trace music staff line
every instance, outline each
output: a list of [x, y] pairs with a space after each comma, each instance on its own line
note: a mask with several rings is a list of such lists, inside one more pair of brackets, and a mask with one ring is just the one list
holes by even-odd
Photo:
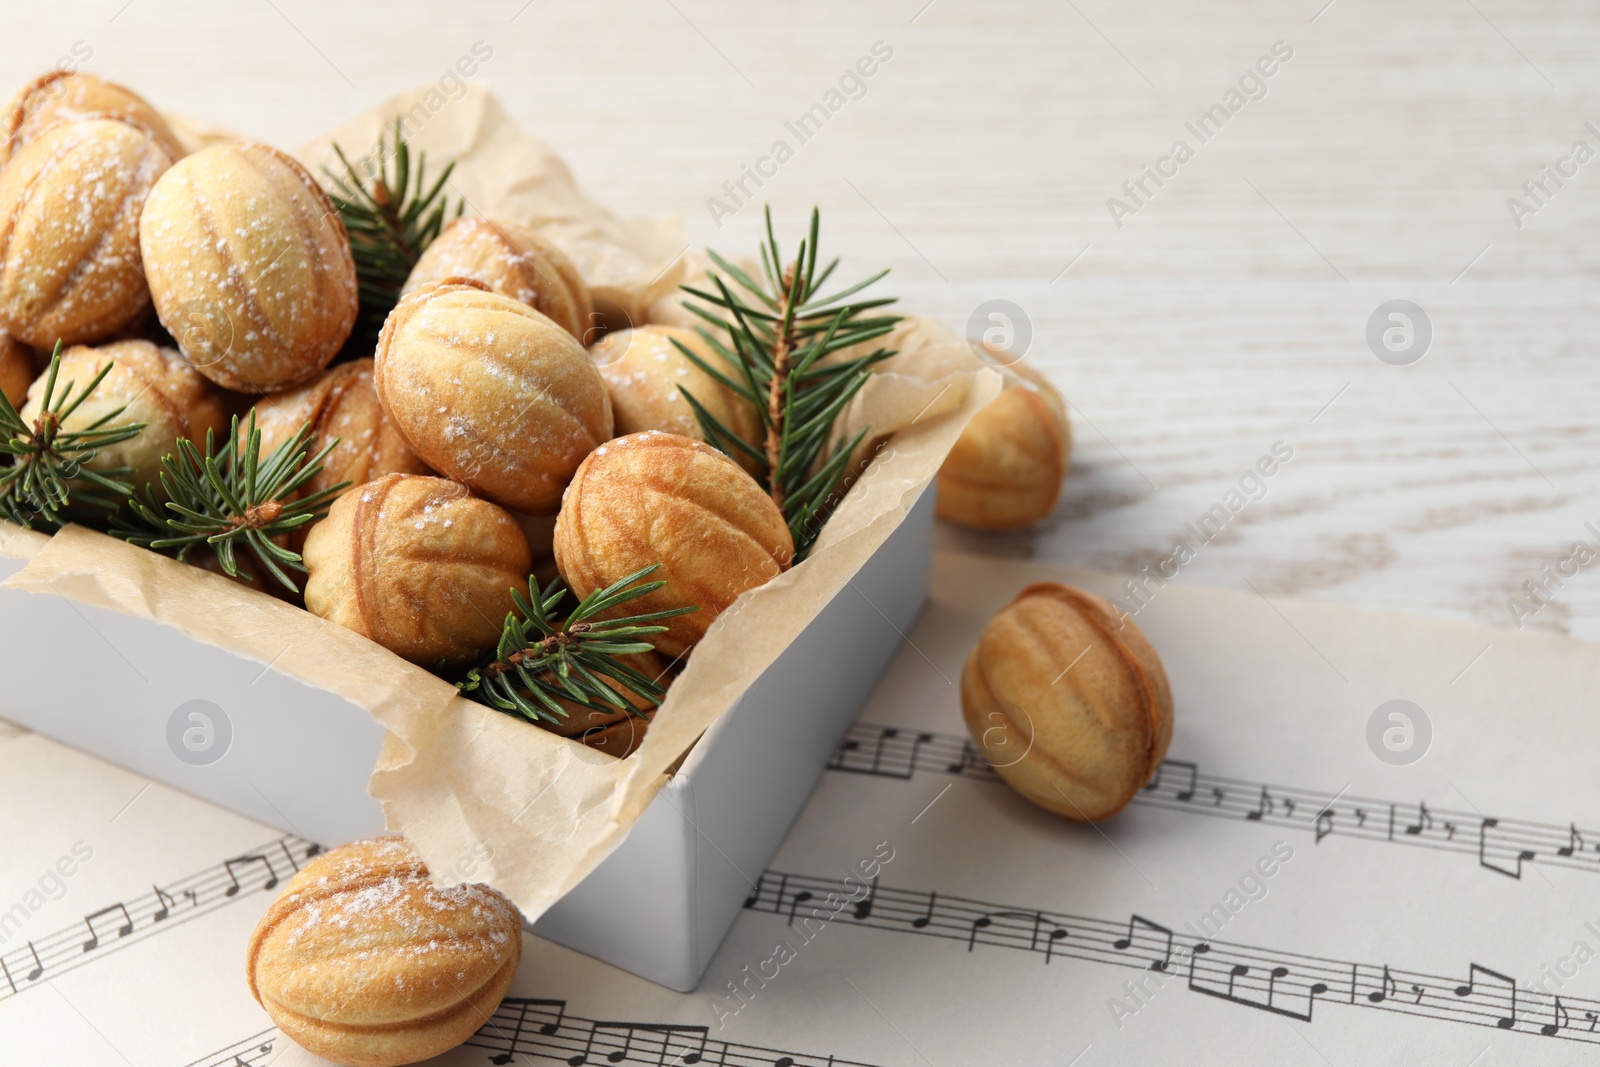
[[185, 1067], [264, 1067], [270, 1062], [280, 1034], [274, 1026], [185, 1065]]
[[[870, 1064], [828, 1056], [799, 1053], [714, 1039], [707, 1025], [595, 1020], [569, 1014], [566, 1000], [542, 998], [506, 997], [485, 1024], [464, 1045], [486, 1051], [486, 1061], [497, 1066], [527, 1059], [560, 1061], [574, 1067], [590, 1064], [631, 1064], [672, 1067], [875, 1067]], [[280, 1034], [272, 1028], [189, 1063], [186, 1067], [265, 1067]]]
[[[1110, 920], [1006, 905], [926, 891], [885, 887], [875, 880], [867, 898], [833, 923], [929, 936], [964, 943], [970, 953], [983, 945], [1042, 954], [1045, 962], [1065, 958], [1155, 972], [1167, 980], [1183, 981], [1190, 991], [1311, 1024], [1318, 1004], [1366, 1008], [1600, 1045], [1600, 1000], [1555, 995], [1519, 987], [1512, 977], [1472, 961], [1464, 978], [1401, 970], [1388, 965], [1344, 961], [1207, 939], [1172, 929], [1136, 914], [1125, 920]], [[838, 880], [767, 870], [744, 905], [747, 909], [776, 914], [792, 924], [809, 920], [809, 909], [832, 894], [849, 895], [849, 888]]]
[[[1527, 863], [1600, 873], [1600, 830], [1579, 829], [1574, 823], [1562, 825], [1433, 808], [1425, 802], [1406, 803], [1248, 781], [1202, 773], [1194, 762], [1169, 759], [1159, 766], [1153, 780], [1133, 798], [1133, 804], [1224, 819], [1249, 821], [1312, 833], [1315, 844], [1335, 835], [1476, 856], [1481, 868], [1519, 880]], [[908, 780], [920, 770], [998, 782], [1000, 777], [965, 736], [855, 723], [827, 764], [831, 770]]]
[[293, 835], [282, 836], [259, 848], [164, 886], [151, 885], [151, 892], [86, 913], [81, 922], [28, 942], [23, 947], [0, 954], [0, 1000], [5, 1000], [55, 976], [212, 911], [255, 891], [270, 891], [298, 870], [302, 862], [320, 853], [320, 846]]

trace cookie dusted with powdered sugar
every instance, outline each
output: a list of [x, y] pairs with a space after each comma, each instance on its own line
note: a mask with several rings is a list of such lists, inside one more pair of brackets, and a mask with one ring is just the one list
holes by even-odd
[[139, 227], [140, 244], [157, 315], [192, 364], [215, 383], [236, 391], [259, 394], [283, 391], [311, 380], [333, 360], [354, 327], [358, 306], [356, 274], [346, 229], [334, 207], [309, 173], [290, 156], [266, 145], [240, 142], [214, 146], [184, 158], [162, 177], [150, 194]]
[[144, 131], [120, 120], [91, 119], [57, 125], [24, 146], [0, 171], [0, 327], [18, 340], [40, 349], [101, 340], [112, 336], [147, 312], [151, 301], [140, 256], [139, 229], [140, 215], [154, 186], [172, 164], [171, 155]]
[[251, 992], [281, 1030], [306, 1050], [348, 1067], [393, 1067], [433, 1057], [464, 1042], [495, 1012], [521, 961], [520, 914], [504, 896], [485, 885], [435, 886], [419, 853], [400, 836], [388, 836], [354, 842], [318, 856], [297, 873], [257, 925], [248, 948], [247, 976]]
[[607, 388], [581, 345], [568, 331], [534, 308], [470, 281], [452, 280], [418, 291], [401, 301], [386, 321], [376, 352], [376, 386], [383, 406], [417, 452], [432, 468], [511, 510], [546, 515], [558, 509], [563, 491], [584, 458], [613, 434], [613, 415]]

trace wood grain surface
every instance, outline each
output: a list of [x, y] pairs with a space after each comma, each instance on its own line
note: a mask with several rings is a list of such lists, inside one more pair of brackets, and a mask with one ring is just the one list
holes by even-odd
[[[740, 252], [753, 245], [760, 202], [715, 220], [706, 202], [783, 137], [797, 150], [756, 193], [793, 229], [813, 202], [822, 205], [829, 244], [860, 269], [887, 264], [906, 307], [963, 327], [983, 302], [1003, 298], [1023, 309], [1032, 330], [1026, 357], [1047, 370], [1073, 404], [1075, 465], [1055, 514], [1037, 529], [996, 538], [944, 529], [943, 544], [1112, 570], [1152, 565], [1279, 440], [1295, 455], [1176, 579], [1513, 625], [1507, 601], [1600, 530], [1600, 373], [1596, 361], [1600, 160], [1528, 200], [1521, 187], [1583, 142], [1600, 152], [1600, 14], [1590, 5], [1527, 0], [1176, 2], [913, 0], [752, 3], [747, 0], [511, 0], [479, 3], [103, 0], [6, 6], [0, 17], [0, 86], [16, 86], [64, 58], [136, 88], [159, 104], [290, 148], [396, 91], [436, 81], [480, 40], [494, 52], [472, 79], [494, 89], [520, 123], [562, 151], [588, 191], [623, 214], [682, 214], [691, 241]], [[1408, 367], [1381, 363], [1365, 338], [1375, 308], [1397, 298], [1423, 307], [1434, 333], [1425, 357]], [[1570, 577], [1525, 624], [1600, 639], [1600, 560]], [[784, 127], [826, 95], [874, 44], [893, 51], [803, 145]], [[1276, 42], [1291, 55], [1203, 144], [1185, 125], [1219, 102]], [[1131, 214], [1114, 221], [1106, 201], [1183, 139], [1194, 153]], [[1513, 219], [1508, 197], [1538, 209]]]

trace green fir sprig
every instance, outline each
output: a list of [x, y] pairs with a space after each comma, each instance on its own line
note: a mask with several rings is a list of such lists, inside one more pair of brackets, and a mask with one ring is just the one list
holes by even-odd
[[687, 390], [680, 389], [694, 411], [708, 442], [734, 457], [754, 459], [762, 483], [785, 516], [795, 543], [797, 562], [806, 555], [835, 503], [851, 457], [871, 429], [865, 425], [848, 441], [828, 451], [835, 420], [872, 374], [874, 366], [895, 353], [884, 347], [850, 359], [828, 361], [825, 357], [889, 334], [900, 317], [870, 313], [897, 301], [892, 297], [849, 300], [888, 274], [887, 270], [826, 295], [818, 294], [840, 262], [836, 258], [817, 270], [820, 212], [813, 208], [808, 236], [802, 240], [792, 261], [783, 260], [769, 207], [766, 212], [767, 237], [761, 248], [763, 282], [708, 249], [717, 271], [708, 273], [714, 292], [685, 285], [683, 289], [711, 306], [684, 305], [713, 328], [697, 327], [695, 332], [737, 372], [732, 377], [674, 339], [679, 350], [698, 367], [757, 410], [763, 440], [751, 443], [732, 431]]
[[[654, 651], [654, 646], [644, 638], [667, 630], [659, 621], [700, 610], [691, 606], [628, 616], [600, 618], [602, 614], [665, 586], [665, 580], [643, 581], [661, 566], [654, 563], [584, 597], [563, 623], [553, 614], [569, 593], [559, 576], [541, 591], [535, 578], [530, 577], [527, 596], [513, 589], [516, 610], [508, 613], [496, 653], [488, 663], [473, 670], [457, 685], [460, 691], [485, 705], [535, 721], [558, 723], [570, 714], [558, 701], [563, 700], [597, 712], [628, 712], [643, 718], [643, 709], [661, 703], [666, 688], [623, 662], [621, 657]], [[642, 702], [637, 706], [605, 681], [609, 677]]]
[[229, 437], [219, 447], [212, 432], [207, 433], [204, 450], [187, 438], [179, 438], [175, 453], [164, 456], [160, 499], [151, 486], [127, 497], [128, 510], [113, 517], [110, 532], [134, 544], [156, 550], [172, 550], [181, 562], [201, 548], [213, 551], [224, 574], [239, 577], [239, 552], [249, 552], [266, 572], [292, 593], [300, 590], [288, 572], [307, 573], [300, 555], [276, 541], [326, 516], [332, 501], [351, 485], [348, 481], [302, 496], [297, 495], [324, 469], [324, 462], [339, 440], [335, 439], [314, 456], [307, 457], [312, 430], [310, 424], [262, 458], [261, 437], [253, 410], [242, 428], [238, 416], [233, 419]]
[[458, 199], [453, 208], [443, 190], [455, 166], [451, 162], [431, 185], [427, 183], [425, 153], [418, 152], [414, 166], [400, 118], [396, 117], [392, 139], [381, 134], [375, 156], [378, 162], [375, 174], [364, 175], [336, 143], [333, 148], [344, 168], [343, 175], [325, 170], [335, 189], [330, 196], [348, 231], [358, 280], [360, 311], [353, 338], [374, 343], [387, 316], [398, 301], [401, 290], [421, 255], [439, 234], [446, 223], [464, 212], [464, 200]]
[[93, 518], [102, 520], [119, 506], [134, 489], [125, 479], [134, 473], [131, 467], [90, 469], [89, 464], [103, 448], [132, 439], [144, 429], [144, 423], [117, 423], [126, 407], [111, 410], [84, 427], [67, 428], [66, 421], [88, 400], [114, 366], [108, 361], [82, 389], [75, 391], [71, 379], [58, 388], [61, 348], [59, 341], [52, 354], [40, 402], [40, 415], [29, 424], [0, 392], [0, 457], [10, 457], [8, 462], [0, 463], [0, 516], [24, 527], [53, 531], [75, 519]]

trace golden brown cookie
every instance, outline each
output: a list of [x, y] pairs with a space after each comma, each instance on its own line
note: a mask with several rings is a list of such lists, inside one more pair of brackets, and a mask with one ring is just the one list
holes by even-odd
[[[137, 486], [158, 482], [164, 457], [175, 452], [178, 438], [188, 438], [204, 449], [207, 431], [221, 436], [227, 429], [224, 406], [209, 382], [188, 365], [177, 351], [142, 340], [129, 340], [95, 347], [75, 346], [62, 352], [53, 399], [59, 399], [70, 382], [75, 396], [109, 363], [112, 368], [92, 394], [63, 423], [68, 428], [84, 429], [120, 408], [123, 412], [108, 424], [145, 423], [144, 429], [132, 439], [100, 448], [86, 467], [99, 472], [114, 468], [133, 468], [126, 480]], [[43, 375], [34, 381], [20, 415], [29, 423], [40, 416], [46, 379]]]
[[24, 403], [28, 389], [35, 376], [33, 352], [29, 348], [0, 330], [0, 392], [14, 408], [20, 408]]
[[248, 945], [247, 974], [250, 991], [284, 1033], [307, 1051], [350, 1067], [394, 1067], [433, 1057], [464, 1042], [491, 1017], [512, 981], [522, 955], [520, 914], [505, 897], [484, 885], [434, 886], [420, 856], [402, 837], [389, 836], [355, 842], [320, 855], [297, 872], [258, 924]]
[[527, 226], [505, 220], [465, 217], [450, 222], [417, 261], [402, 291], [403, 296], [454, 277], [478, 281], [493, 291], [534, 307], [586, 345], [595, 326], [594, 311], [587, 285], [566, 255]]
[[699, 641], [714, 620], [746, 590], [760, 586], [788, 568], [795, 554], [791, 534], [780, 510], [758, 483], [723, 453], [685, 437], [653, 431], [619, 438], [595, 450], [576, 473], [558, 516], [554, 545], [558, 568], [577, 597], [583, 597], [653, 563], [662, 565], [650, 580], [665, 580], [666, 586], [629, 603], [628, 613], [643, 613], [693, 605], [701, 610], [662, 621], [668, 630], [649, 639], [666, 656], [681, 656]]
[[[610, 391], [618, 436], [656, 429], [710, 443], [686, 394], [690, 394], [710, 415], [739, 438], [760, 449], [762, 428], [757, 410], [747, 400], [696, 365], [673, 342], [679, 342], [732, 381], [741, 381], [740, 371], [714, 351], [698, 333], [675, 326], [649, 325], [606, 335], [589, 350]], [[731, 445], [725, 450], [752, 473], [759, 467], [755, 459]]]
[[335, 502], [327, 518], [313, 526], [305, 542], [304, 561], [309, 573], [305, 588], [306, 606], [313, 614], [352, 629], [414, 663], [431, 668], [463, 667], [497, 645], [505, 615], [514, 608], [511, 589], [526, 589], [531, 562], [528, 546], [516, 520], [501, 508], [472, 496], [463, 485], [434, 477], [393, 474], [348, 490]]
[[514, 511], [546, 515], [558, 508], [563, 490], [586, 455], [612, 434], [612, 409], [604, 382], [574, 337], [533, 307], [470, 282], [447, 282], [418, 291], [401, 301], [385, 322], [376, 353], [376, 385], [381, 403], [419, 456], [436, 470]]
[[990, 621], [964, 665], [961, 683], [963, 714], [974, 743], [1006, 783], [1033, 803], [1077, 821], [1098, 821], [1119, 812], [1149, 780], [1164, 758], [1173, 730], [1173, 696], [1159, 656], [1139, 629], [1099, 596], [1053, 582], [1028, 586]]
[[152, 137], [175, 162], [185, 154], [182, 144], [154, 107], [137, 94], [122, 86], [83, 72], [73, 73], [59, 69], [48, 72], [28, 84], [12, 99], [5, 112], [0, 114], [0, 166], [30, 141], [57, 125], [94, 118], [117, 119], [139, 128]]
[[1004, 530], [1028, 525], [1047, 516], [1054, 507], [1067, 472], [1072, 438], [1062, 396], [1041, 373], [1017, 360], [1005, 368], [1006, 384], [999, 396], [983, 408], [965, 428], [940, 469], [937, 480], [937, 514], [942, 518], [979, 529]]
[[138, 319], [150, 306], [138, 235], [142, 209], [158, 180], [173, 163], [167, 152], [145, 132], [123, 121], [89, 119], [55, 126], [25, 145], [0, 171], [0, 328], [25, 343], [40, 349], [106, 339]]
[[373, 377], [373, 360], [366, 359], [337, 364], [306, 386], [259, 400], [254, 407], [261, 436], [261, 456], [266, 456], [309, 424], [313, 430], [306, 451], [313, 457], [337, 439], [337, 444], [326, 458], [323, 471], [308, 482], [302, 493], [312, 495], [347, 480], [355, 487], [388, 474], [429, 474], [431, 469], [417, 456], [378, 403]]
[[236, 391], [257, 394], [282, 391], [312, 380], [334, 358], [354, 327], [357, 311], [356, 275], [347, 233], [338, 213], [311, 175], [292, 157], [266, 145], [238, 142], [215, 145], [182, 159], [155, 184], [138, 227], [149, 286], [159, 318], [192, 364], [215, 383]]

